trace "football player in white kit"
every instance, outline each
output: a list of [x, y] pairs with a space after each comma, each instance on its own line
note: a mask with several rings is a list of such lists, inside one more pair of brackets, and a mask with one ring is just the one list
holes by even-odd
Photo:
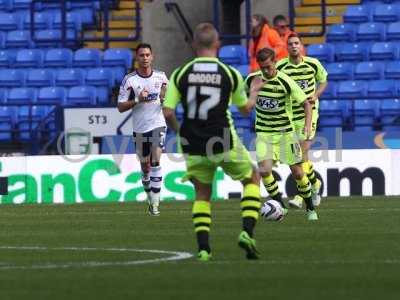
[[118, 108], [119, 112], [124, 112], [128, 110], [132, 110], [133, 133], [136, 149], [136, 153], [141, 163], [142, 177], [142, 184], [147, 194], [147, 198], [149, 205], [149, 214], [155, 216], [159, 215], [160, 192], [162, 184], [162, 175], [160, 163], [160, 158], [164, 145], [166, 133], [166, 125], [162, 110], [162, 106], [168, 81], [166, 74], [161, 71], [153, 70], [152, 65], [153, 57], [151, 45], [144, 43], [140, 43], [136, 49], [136, 60], [138, 68], [134, 71], [126, 75], [121, 84], [118, 100]]

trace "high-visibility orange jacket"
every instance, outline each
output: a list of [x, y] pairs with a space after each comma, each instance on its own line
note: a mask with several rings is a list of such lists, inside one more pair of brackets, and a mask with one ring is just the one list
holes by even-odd
[[255, 39], [254, 38], [250, 40], [249, 47], [250, 71], [253, 72], [259, 69], [258, 64], [256, 60], [256, 55], [259, 50], [266, 47], [271, 48], [275, 51], [277, 60], [284, 58], [287, 54], [286, 46], [276, 30], [271, 28], [266, 24], [265, 24], [262, 29], [261, 33], [259, 37]]

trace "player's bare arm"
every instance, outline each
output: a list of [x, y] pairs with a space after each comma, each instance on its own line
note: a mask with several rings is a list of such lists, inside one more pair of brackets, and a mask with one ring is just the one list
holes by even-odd
[[133, 101], [125, 101], [127, 102], [122, 102], [118, 103], [118, 110], [121, 114], [122, 113], [131, 109], [135, 106], [135, 102]]
[[[129, 97], [131, 98], [127, 101], [118, 103], [118, 111], [122, 113], [131, 109], [139, 102], [143, 102], [147, 101], [147, 96], [148, 98], [149, 92], [145, 89], [143, 89], [140, 93], [137, 98], [131, 99], [134, 97]], [[131, 89], [133, 88], [128, 88]]]
[[135, 106], [137, 102], [136, 102], [134, 97], [134, 93], [131, 87], [128, 88], [129, 94], [129, 98], [127, 101], [123, 102], [118, 102], [118, 106], [117, 104], [118, 110], [121, 114], [122, 113], [131, 109]]
[[312, 97], [312, 101], [317, 101], [323, 93], [325, 90], [328, 84], [327, 80], [326, 82], [319, 83], [318, 87], [315, 92], [313, 96]]
[[162, 84], [160, 91], [160, 102], [162, 103], [164, 102], [167, 88], [167, 84], [163, 83], [165, 84]]
[[165, 119], [167, 123], [168, 128], [172, 129], [173, 131], [178, 132], [179, 130], [179, 124], [176, 118], [175, 112], [176, 111], [170, 108], [163, 107], [163, 112]]
[[239, 110], [243, 115], [247, 116], [251, 112], [254, 107], [256, 103], [258, 94], [261, 89], [265, 83], [265, 82], [259, 75], [252, 80], [250, 88], [249, 97], [248, 101], [245, 106], [239, 108]]
[[311, 136], [312, 130], [312, 104], [309, 99], [308, 99], [304, 101], [305, 120], [305, 122], [304, 133], [307, 139]]

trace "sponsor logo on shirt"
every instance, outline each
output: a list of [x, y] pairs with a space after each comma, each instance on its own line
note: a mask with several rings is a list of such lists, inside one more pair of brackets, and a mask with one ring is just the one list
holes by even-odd
[[266, 97], [258, 97], [257, 100], [257, 106], [261, 108], [262, 110], [275, 111], [279, 109], [279, 101], [275, 99], [271, 99]]

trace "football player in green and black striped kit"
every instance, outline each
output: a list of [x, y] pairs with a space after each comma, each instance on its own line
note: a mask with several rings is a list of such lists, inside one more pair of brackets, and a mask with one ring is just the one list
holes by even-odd
[[[242, 113], [249, 113], [253, 108], [256, 102], [248, 100], [245, 92], [243, 79], [238, 71], [222, 63], [217, 57], [219, 45], [219, 34], [211, 23], [201, 23], [196, 28], [194, 34], [194, 45], [197, 57], [174, 71], [168, 86], [163, 109], [166, 120], [170, 128], [179, 133], [183, 152], [187, 154], [186, 159], [187, 170], [185, 178], [191, 180], [195, 188], [196, 196], [192, 210], [192, 217], [199, 249], [198, 256], [199, 261], [207, 261], [211, 259], [211, 249], [209, 241], [209, 237], [211, 226], [211, 204], [212, 184], [216, 168], [221, 167], [233, 180], [240, 180], [243, 185], [243, 196], [240, 203], [242, 220], [242, 230], [238, 236], [238, 245], [245, 250], [247, 259], [255, 259], [259, 257], [253, 233], [258, 218], [261, 205], [260, 198], [259, 175], [251, 160], [250, 155], [237, 136], [229, 109], [230, 104], [236, 105]], [[180, 102], [183, 106], [184, 114], [182, 125], [178, 123], [175, 114], [175, 108]]]
[[[293, 103], [293, 120], [296, 133], [300, 141], [303, 155], [303, 169], [312, 185], [312, 198], [314, 206], [319, 206], [321, 198], [319, 194], [321, 186], [320, 180], [316, 177], [313, 166], [308, 156], [308, 152], [312, 144], [312, 140], [315, 136], [318, 117], [319, 98], [326, 88], [327, 84], [327, 72], [321, 64], [318, 59], [306, 56], [302, 56], [301, 51], [302, 43], [298, 35], [294, 33], [288, 37], [288, 47], [289, 57], [280, 60], [277, 64], [277, 69], [286, 74], [296, 82], [305, 93], [313, 105], [312, 118], [312, 131], [309, 137], [304, 137], [305, 116], [304, 107], [297, 103]], [[289, 200], [289, 205], [297, 208], [301, 208], [303, 200], [301, 195], [296, 195], [293, 200]]]
[[275, 54], [273, 50], [268, 48], [263, 48], [257, 54], [256, 58], [260, 67], [259, 71], [250, 74], [246, 79], [246, 83], [250, 96], [250, 101], [256, 100], [256, 119], [255, 128], [257, 137], [256, 144], [257, 160], [262, 181], [266, 188], [271, 198], [280, 202], [286, 212], [288, 211], [284, 206], [277, 182], [272, 173], [272, 167], [277, 161], [289, 165], [293, 176], [297, 184], [298, 191], [306, 203], [307, 219], [311, 221], [318, 220], [318, 215], [314, 208], [311, 198], [311, 184], [302, 167], [302, 153], [300, 145], [295, 133], [292, 110], [293, 104], [296, 103], [304, 107], [305, 117], [304, 135], [307, 137], [311, 134], [311, 123], [312, 105], [308, 100], [306, 95], [298, 85], [289, 77], [285, 74], [277, 70], [275, 66]]

